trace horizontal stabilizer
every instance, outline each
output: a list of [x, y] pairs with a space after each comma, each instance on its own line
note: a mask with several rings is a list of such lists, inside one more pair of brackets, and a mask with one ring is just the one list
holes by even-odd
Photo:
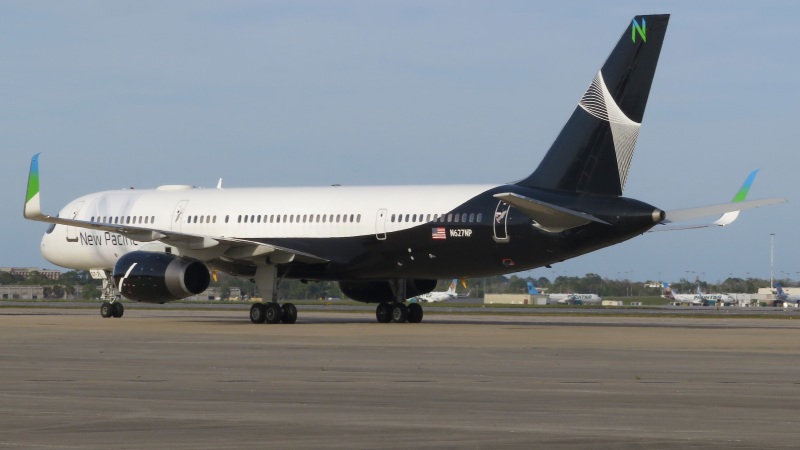
[[593, 222], [609, 225], [608, 223], [591, 215], [581, 212], [572, 210], [510, 192], [495, 194], [494, 197], [504, 201], [520, 210], [530, 217], [536, 222], [536, 226], [545, 231], [554, 233], [584, 225]]
[[[702, 228], [728, 225], [734, 221], [738, 216], [738, 211], [776, 204], [786, 202], [785, 198], [769, 198], [765, 199], [737, 202], [703, 207], [691, 208], [669, 211], [665, 211], [665, 218], [659, 225], [648, 231], [665, 231]], [[671, 223], [694, 220], [717, 215], [722, 213], [722, 217], [712, 223], [700, 224], [675, 225]]]
[[[730, 203], [710, 206], [683, 209], [667, 211], [663, 223], [678, 222], [697, 219], [730, 212], [755, 208], [785, 202], [784, 198], [775, 198], [764, 199]], [[731, 222], [723, 223], [726, 225]]]

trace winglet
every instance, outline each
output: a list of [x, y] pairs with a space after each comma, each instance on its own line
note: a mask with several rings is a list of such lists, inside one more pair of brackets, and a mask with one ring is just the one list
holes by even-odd
[[39, 188], [39, 171], [38, 160], [40, 153], [37, 153], [32, 157], [28, 179], [27, 189], [23, 215], [25, 218], [35, 220], [43, 218], [44, 216], [41, 211]]
[[[732, 203], [737, 203], [745, 201], [747, 196], [756, 176], [760, 169], [756, 169], [750, 173], [741, 187], [732, 200]], [[722, 226], [728, 225], [737, 219], [740, 211], [734, 211], [723, 214], [718, 220], [713, 222], [713, 225]]]

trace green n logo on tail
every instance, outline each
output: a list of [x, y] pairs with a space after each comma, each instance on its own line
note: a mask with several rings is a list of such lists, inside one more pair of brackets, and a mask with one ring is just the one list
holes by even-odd
[[632, 41], [636, 44], [636, 35], [638, 34], [642, 40], [642, 41], [646, 43], [646, 24], [645, 19], [646, 18], [642, 17], [641, 27], [636, 20], [636, 18], [633, 19], [631, 27], [631, 31]]

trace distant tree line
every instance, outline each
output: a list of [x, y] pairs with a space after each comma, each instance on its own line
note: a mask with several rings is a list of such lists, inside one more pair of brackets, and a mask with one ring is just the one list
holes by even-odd
[[[661, 288], [646, 286], [657, 282], [608, 279], [593, 273], [588, 273], [583, 276], [559, 276], [552, 280], [546, 277], [521, 277], [517, 275], [459, 279], [457, 293], [480, 298], [486, 293], [527, 293], [527, 281], [533, 282], [536, 287], [548, 293], [594, 293], [604, 297], [643, 296], [661, 295]], [[59, 280], [50, 279], [33, 270], [27, 277], [0, 271], [0, 285], [42, 285], [45, 298], [54, 299], [74, 298], [79, 291], [82, 299], [98, 299], [101, 292], [102, 281], [92, 279], [89, 271], [69, 271], [62, 273]], [[769, 280], [757, 278], [745, 278], [730, 277], [719, 283], [711, 283], [698, 278], [692, 281], [683, 278], [669, 285], [678, 292], [694, 292], [699, 285], [704, 292], [733, 293], [754, 293], [759, 289], [770, 285]], [[279, 296], [284, 299], [301, 300], [324, 300], [331, 297], [344, 298], [336, 281], [304, 281], [283, 279], [279, 286]], [[226, 301], [230, 296], [231, 288], [239, 288], [243, 296], [260, 297], [257, 287], [252, 281], [216, 272], [210, 286], [220, 288], [220, 297]], [[435, 291], [446, 291], [452, 279], [438, 281]], [[795, 281], [787, 279], [778, 279], [785, 286], [797, 286]]]

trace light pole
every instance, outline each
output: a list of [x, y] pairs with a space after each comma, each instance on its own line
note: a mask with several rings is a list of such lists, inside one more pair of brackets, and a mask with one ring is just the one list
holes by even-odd
[[770, 289], [774, 288], [774, 239], [775, 233], [770, 233], [771, 239], [771, 248], [770, 269]]

